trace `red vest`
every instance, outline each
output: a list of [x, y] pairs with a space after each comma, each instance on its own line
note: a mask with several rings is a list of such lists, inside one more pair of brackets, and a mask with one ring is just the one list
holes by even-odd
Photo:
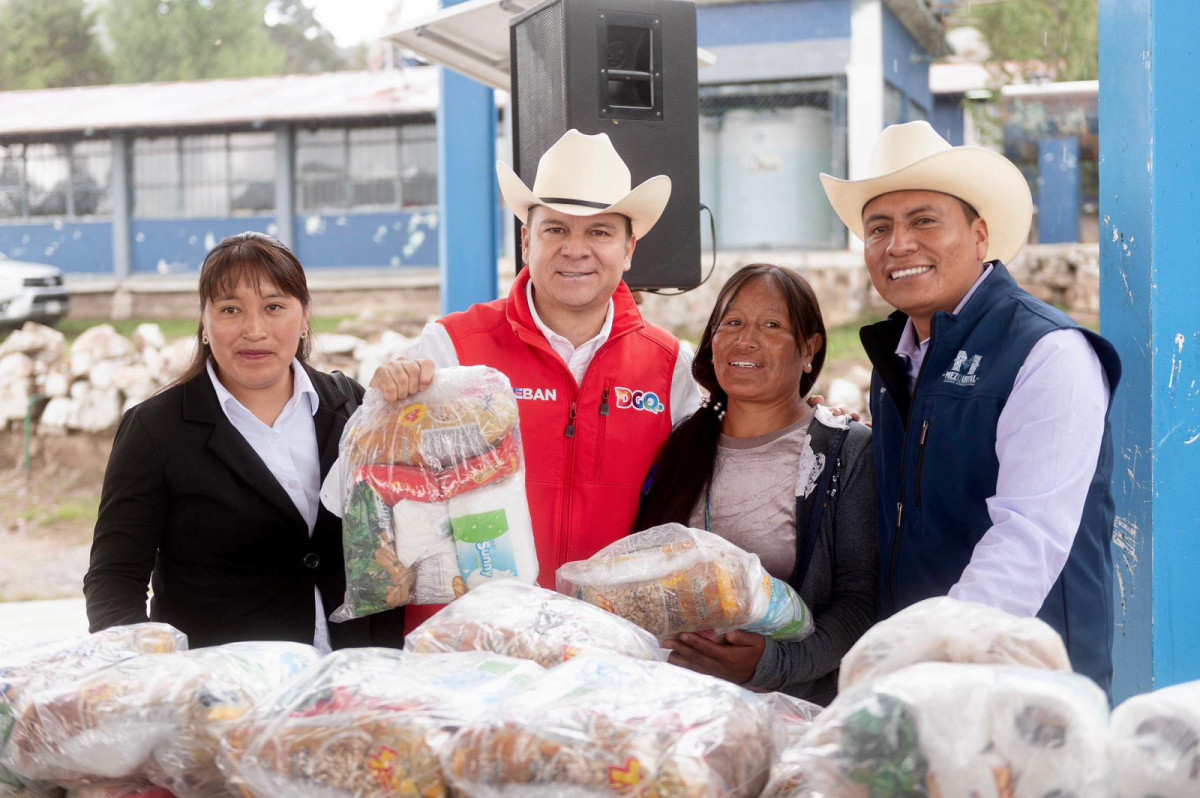
[[534, 323], [527, 300], [528, 270], [521, 270], [508, 297], [442, 318], [462, 365], [487, 365], [502, 371], [511, 382], [519, 403], [526, 474], [526, 486], [539, 560], [539, 584], [554, 590], [556, 570], [565, 562], [584, 559], [610, 543], [633, 532], [641, 488], [659, 450], [672, 429], [670, 395], [679, 342], [673, 335], [644, 321], [624, 281], [613, 294], [614, 316], [610, 338], [598, 349], [579, 386], [565, 364]]

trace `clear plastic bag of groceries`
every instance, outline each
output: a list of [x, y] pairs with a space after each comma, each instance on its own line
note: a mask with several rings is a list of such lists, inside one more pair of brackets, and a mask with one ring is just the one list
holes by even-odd
[[712, 630], [721, 633], [737, 629], [758, 633], [780, 642], [795, 642], [808, 636], [814, 629], [810, 611], [791, 586], [765, 572], [757, 556], [712, 533], [671, 523], [639, 532], [612, 543], [588, 559], [564, 564], [557, 572], [557, 591], [583, 600], [628, 619], [662, 639], [670, 639], [682, 633]]
[[1200, 681], [1192, 681], [1129, 698], [1113, 710], [1110, 721], [1110, 752], [1118, 795], [1122, 798], [1193, 798], [1200, 795]]
[[1055, 630], [1038, 618], [1021, 618], [988, 606], [944, 597], [935, 597], [913, 604], [869, 629], [846, 654], [842, 661], [839, 676], [839, 692], [918, 662], [948, 662], [1020, 666], [1063, 671], [1072, 670], [1063, 641]]
[[402, 400], [388, 403], [378, 391], [370, 390], [343, 430], [337, 474], [342, 487], [330, 509], [343, 518], [343, 540], [347, 585], [346, 601], [330, 618], [339, 622], [407, 604], [445, 604], [468, 590], [496, 579], [513, 578], [529, 583], [537, 581], [538, 565], [524, 483], [524, 464], [517, 403], [508, 379], [499, 371], [481, 366], [438, 369], [431, 387]]
[[1108, 699], [1092, 681], [1077, 674], [1020, 667], [932, 662], [909, 666], [843, 692], [814, 722], [798, 749], [785, 752], [764, 794], [772, 798], [907, 798], [911, 796], [1001, 798], [1012, 796], [1083, 796], [1099, 798], [1110, 795], [1111, 778], [1107, 748]]
[[186, 650], [188, 641], [183, 633], [164, 623], [142, 623], [112, 627], [87, 636], [8, 649], [0, 653], [0, 788], [7, 786], [17, 788], [25, 782], [8, 765], [8, 743], [16, 718], [21, 714], [25, 699], [43, 689], [58, 683], [66, 683], [124, 660], [144, 654], [162, 654]]
[[569, 798], [606, 795], [757, 796], [765, 783], [783, 740], [772, 720], [772, 707], [763, 698], [730, 683], [667, 664], [603, 654], [581, 656], [547, 671], [540, 680], [458, 731], [443, 754], [443, 766], [456, 791], [482, 798], [501, 796], [551, 796]]
[[644, 660], [664, 660], [668, 652], [660, 648], [654, 636], [626, 620], [584, 602], [540, 587], [506, 579], [479, 587], [436, 614], [406, 636], [405, 650], [417, 653], [468, 651], [490, 651], [507, 656], [532, 660], [545, 667], [552, 667], [581, 654], [604, 650]]
[[133, 779], [124, 780], [108, 780], [78, 785], [67, 789], [65, 798], [178, 798], [170, 790], [143, 780]]
[[438, 755], [460, 725], [492, 710], [497, 702], [536, 681], [544, 671], [537, 664], [484, 652], [418, 655], [378, 647], [340, 650], [324, 658], [319, 667], [295, 679], [229, 731], [222, 744], [221, 765], [232, 787], [248, 798], [271, 798], [288, 795], [307, 795], [325, 798], [372, 798], [397, 795], [442, 796], [448, 791]]
[[180, 797], [225, 795], [224, 781], [214, 761], [225, 726], [251, 710], [254, 705], [290, 677], [320, 660], [313, 646], [287, 642], [242, 642], [185, 652], [134, 657], [69, 682], [56, 684], [29, 697], [14, 725], [9, 751], [12, 768], [23, 776], [41, 781], [67, 783], [103, 779], [143, 778], [168, 787]]

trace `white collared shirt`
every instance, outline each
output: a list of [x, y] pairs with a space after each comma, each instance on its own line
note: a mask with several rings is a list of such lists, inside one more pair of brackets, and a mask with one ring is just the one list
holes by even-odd
[[[256, 417], [223, 385], [215, 372], [210, 357], [207, 370], [224, 414], [260, 458], [290, 498], [307, 525], [310, 539], [314, 530], [319, 508], [320, 462], [314, 419], [320, 399], [307, 373], [298, 359], [292, 361], [293, 386], [292, 395], [273, 424], [269, 426]], [[331, 643], [319, 588], [314, 587], [315, 607], [314, 645], [322, 655], [331, 652]]]
[[[1048, 332], [1031, 349], [1017, 375], [1010, 394], [997, 422], [995, 450], [999, 464], [995, 494], [986, 501], [992, 525], [974, 548], [970, 562], [948, 596], [984, 604], [1021, 616], [1035, 616], [1066, 563], [1078, 528], [1103, 439], [1110, 389], [1099, 358], [1080, 330], [1066, 329]], [[908, 320], [895, 353], [907, 361], [910, 392], [914, 389], [930, 340], [918, 342], [912, 319]], [[953, 312], [959, 314], [994, 269], [990, 264]]]

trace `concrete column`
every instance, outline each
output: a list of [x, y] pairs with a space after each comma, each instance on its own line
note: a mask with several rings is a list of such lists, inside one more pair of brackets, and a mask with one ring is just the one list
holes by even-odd
[[[884, 113], [883, 18], [884, 11], [882, 0], [851, 0], [851, 26], [850, 59], [846, 67], [847, 83], [847, 162], [849, 179], [855, 180], [867, 177], [871, 156], [876, 139], [883, 128]], [[862, 243], [853, 236], [848, 236], [851, 248], [861, 251]]]
[[[495, 179], [496, 115], [494, 91], [468, 78], [441, 67], [440, 106], [437, 119], [439, 216], [438, 223], [441, 310], [443, 314], [463, 310], [473, 304], [498, 298], [497, 188]], [[456, 4], [462, 0], [444, 0], [443, 8]]]
[[115, 130], [111, 135], [112, 158], [111, 187], [113, 204], [112, 215], [112, 252], [114, 276], [119, 280], [129, 278], [132, 272], [132, 182], [132, 162], [131, 153], [132, 141], [127, 133]]
[[276, 129], [275, 150], [275, 200], [276, 238], [286, 246], [294, 250], [295, 246], [294, 155], [294, 127], [289, 124], [283, 124]]
[[1194, 157], [1195, 132], [1200, 124], [1200, 82], [1196, 81], [1195, 58], [1200, 25], [1193, 0], [1100, 0], [1101, 330], [1120, 352], [1124, 373], [1112, 410], [1115, 453], [1114, 488], [1117, 512], [1114, 534], [1115, 602], [1114, 699], [1200, 677], [1200, 592], [1195, 587], [1200, 555], [1200, 405], [1200, 284], [1195, 257], [1200, 250], [1200, 226], [1195, 219], [1196, 200], [1200, 195], [1200, 165]]

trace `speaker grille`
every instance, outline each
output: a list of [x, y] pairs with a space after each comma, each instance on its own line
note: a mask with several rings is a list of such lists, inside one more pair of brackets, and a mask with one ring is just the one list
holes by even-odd
[[517, 93], [517, 117], [521, 122], [516, 159], [517, 173], [528, 184], [532, 184], [540, 156], [567, 130], [566, 65], [564, 26], [564, 3], [558, 2], [532, 15], [515, 26], [517, 72], [520, 77], [520, 87]]

